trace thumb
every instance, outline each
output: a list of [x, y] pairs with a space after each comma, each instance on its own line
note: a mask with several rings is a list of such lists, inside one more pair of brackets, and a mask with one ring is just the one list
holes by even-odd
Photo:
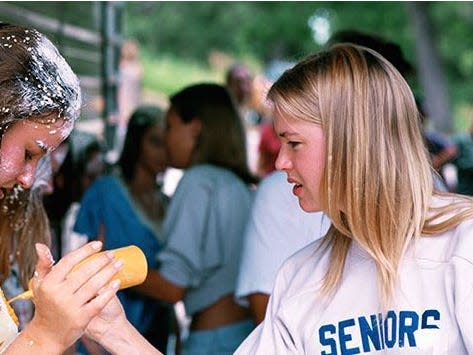
[[36, 267], [35, 273], [35, 277], [42, 279], [48, 274], [52, 267], [54, 263], [54, 261], [49, 248], [44, 244], [40, 243], [36, 243], [35, 246], [36, 252], [38, 257], [38, 261]]

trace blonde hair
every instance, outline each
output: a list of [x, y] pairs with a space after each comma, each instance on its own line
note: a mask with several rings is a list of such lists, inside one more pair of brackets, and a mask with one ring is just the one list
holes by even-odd
[[411, 90], [401, 75], [390, 63], [377, 53], [367, 48], [348, 44], [337, 44], [327, 51], [311, 55], [283, 74], [270, 90], [268, 97], [278, 112], [289, 117], [312, 122], [321, 126], [326, 138], [326, 149], [325, 166], [320, 188], [322, 205], [333, 223], [320, 247], [331, 249], [330, 263], [321, 292], [326, 295], [335, 291], [342, 277], [346, 257], [353, 239], [373, 258], [377, 268], [379, 284], [384, 304], [388, 302], [395, 286], [400, 261], [409, 243], [422, 235], [433, 235], [449, 230], [467, 218], [473, 217], [473, 199], [457, 195], [454, 203], [432, 208], [432, 198], [436, 196], [451, 195], [434, 191], [432, 170], [422, 137], [418, 110]]

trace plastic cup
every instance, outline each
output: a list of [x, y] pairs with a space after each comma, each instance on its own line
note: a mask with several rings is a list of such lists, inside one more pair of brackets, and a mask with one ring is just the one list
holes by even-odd
[[[122, 268], [111, 280], [121, 280], [119, 289], [123, 289], [143, 283], [147, 275], [148, 266], [146, 258], [141, 249], [136, 246], [133, 245], [124, 247], [113, 250], [115, 259], [124, 261]], [[72, 272], [76, 271], [83, 265], [89, 261], [107, 252], [106, 250], [92, 255], [83, 260], [72, 269]]]

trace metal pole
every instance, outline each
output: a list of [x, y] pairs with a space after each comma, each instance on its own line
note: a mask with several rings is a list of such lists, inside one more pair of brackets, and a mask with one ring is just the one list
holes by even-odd
[[114, 147], [116, 124], [117, 109], [116, 88], [115, 78], [114, 74], [116, 70], [114, 69], [117, 65], [115, 60], [113, 40], [114, 32], [114, 3], [106, 1], [101, 3], [101, 18], [102, 48], [102, 93], [104, 101], [103, 111], [104, 127], [104, 137], [107, 150], [112, 150]]

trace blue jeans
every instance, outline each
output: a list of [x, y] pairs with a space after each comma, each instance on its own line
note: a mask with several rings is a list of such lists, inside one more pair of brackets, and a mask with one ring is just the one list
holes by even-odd
[[246, 320], [244, 321], [221, 327], [209, 330], [205, 330], [191, 331], [187, 339], [183, 345], [182, 355], [231, 355], [256, 326], [252, 320]]

